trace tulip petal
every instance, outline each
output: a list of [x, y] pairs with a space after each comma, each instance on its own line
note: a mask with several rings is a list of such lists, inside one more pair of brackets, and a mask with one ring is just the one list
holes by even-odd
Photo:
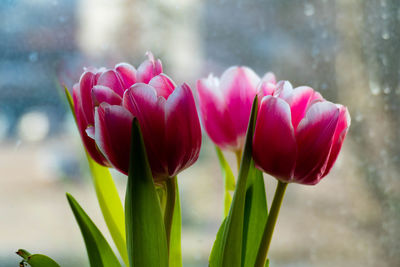
[[189, 86], [185, 84], [175, 89], [168, 99], [165, 106], [166, 112], [166, 140], [168, 155], [166, 159], [168, 163], [168, 173], [171, 177], [175, 175], [180, 171], [192, 165], [198, 158], [201, 145], [201, 129], [194, 99], [192, 92]]
[[96, 143], [101, 151], [113, 166], [124, 174], [128, 174], [129, 164], [129, 160], [131, 131], [131, 127], [133, 116], [130, 112], [121, 106], [113, 105], [104, 102], [95, 109], [95, 137]]
[[[222, 92], [225, 97], [226, 105], [226, 110], [227, 110], [233, 125], [235, 136], [239, 136], [244, 141], [250, 115], [252, 103], [257, 91], [257, 86], [260, 81], [260, 79], [254, 71], [246, 67], [231, 67], [222, 74], [220, 81], [220, 87]], [[240, 142], [239, 147], [242, 147], [244, 143]]]
[[143, 135], [150, 164], [153, 172], [153, 176], [157, 176], [166, 173], [167, 166], [163, 165], [168, 155], [164, 155], [167, 151], [165, 148], [165, 104], [166, 100], [162, 97], [157, 97], [156, 91], [153, 87], [143, 83], [137, 83], [126, 91], [123, 98], [123, 106], [131, 112], [138, 119]]
[[276, 78], [275, 74], [271, 72], [267, 72], [262, 78], [261, 80], [262, 82], [266, 82], [274, 84], [276, 84]]
[[137, 73], [137, 82], [140, 82], [147, 83], [155, 76], [159, 75], [162, 71], [162, 64], [160, 60], [158, 59], [156, 60], [151, 52], [147, 52], [146, 54], [149, 58], [143, 62], [138, 68]]
[[296, 182], [304, 184], [314, 184], [318, 183], [326, 165], [327, 158], [329, 154], [339, 117], [339, 108], [334, 104], [330, 102], [319, 102], [312, 105], [307, 112], [305, 117], [299, 124], [296, 131], [296, 136], [298, 147], [298, 156], [294, 176]]
[[82, 108], [82, 104], [81, 91], [78, 83], [73, 88], [73, 94], [74, 110], [77, 124], [79, 132], [86, 150], [93, 159], [98, 163], [105, 166], [109, 166], [109, 164], [105, 157], [101, 154], [96, 145], [95, 141], [86, 133], [86, 129], [89, 124], [84, 115], [84, 111]]
[[323, 174], [321, 178], [327, 175], [335, 162], [340, 151], [344, 140], [346, 136], [351, 123], [351, 119], [348, 111], [346, 107], [339, 105], [340, 111], [338, 124], [335, 133], [333, 140], [332, 146], [328, 160], [327, 165]]
[[80, 91], [79, 103], [80, 107], [83, 111], [82, 115], [84, 116], [87, 123], [88, 124], [93, 124], [94, 120], [94, 116], [92, 99], [91, 94], [92, 87], [94, 86], [95, 80], [95, 74], [91, 72], [88, 71], [83, 73], [81, 77], [79, 82], [79, 86], [76, 90]]
[[127, 63], [120, 63], [115, 66], [115, 69], [119, 76], [122, 82], [123, 88], [126, 89], [133, 85], [135, 82], [136, 84], [136, 69], [131, 65]]
[[253, 142], [253, 153], [254, 161], [257, 167], [279, 179], [286, 182], [290, 182], [296, 162], [297, 147], [293, 127], [291, 121], [290, 107], [288, 103], [279, 98], [271, 96], [267, 96], [263, 98], [256, 122], [255, 131]]
[[320, 100], [320, 95], [315, 92], [311, 87], [303, 86], [294, 89], [292, 95], [289, 100], [289, 102], [291, 109], [292, 118], [292, 122], [294, 129], [297, 129], [297, 127], [300, 122], [304, 117], [307, 111], [311, 104], [318, 100]]
[[273, 95], [276, 89], [276, 84], [266, 81], [262, 81], [259, 86], [257, 91], [258, 93], [258, 95], [261, 99], [265, 96], [269, 95]]
[[174, 90], [176, 86], [174, 82], [166, 75], [162, 73], [161, 73], [150, 80], [148, 84], [153, 87], [156, 91], [158, 96], [163, 96], [166, 100]]
[[124, 92], [124, 89], [120, 79], [117, 73], [113, 70], [107, 70], [100, 75], [97, 82], [98, 85], [102, 85], [111, 88], [119, 95], [122, 97]]
[[197, 88], [199, 99], [199, 104], [203, 125], [213, 142], [223, 149], [232, 149], [234, 150], [240, 148], [240, 140], [238, 140], [235, 130], [233, 127], [234, 124], [230, 117], [228, 109], [226, 107], [225, 100], [219, 88], [219, 80], [212, 76], [210, 76], [206, 79], [197, 80]]
[[288, 81], [280, 81], [276, 84], [276, 88], [274, 92], [273, 96], [279, 97], [290, 103], [290, 100], [293, 94], [293, 88], [292, 84]]
[[103, 101], [111, 105], [120, 105], [122, 101], [122, 99], [119, 95], [109, 88], [104, 86], [98, 85], [97, 85], [92, 88], [92, 97], [93, 105], [96, 106], [100, 105]]

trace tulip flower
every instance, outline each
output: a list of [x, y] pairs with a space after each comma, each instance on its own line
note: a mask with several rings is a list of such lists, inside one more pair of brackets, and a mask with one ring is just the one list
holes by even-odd
[[257, 118], [253, 142], [253, 156], [256, 166], [260, 169], [285, 183], [291, 182], [309, 185], [317, 184], [321, 179], [327, 175], [335, 162], [350, 125], [350, 117], [346, 107], [324, 100], [320, 94], [309, 87], [304, 86], [293, 89], [291, 83], [281, 80], [271, 94], [262, 98]]
[[198, 80], [197, 85], [199, 100], [200, 111], [204, 127], [209, 136], [216, 145], [223, 149], [228, 149], [236, 152], [242, 150], [244, 143], [253, 100], [262, 83], [262, 94], [268, 94], [275, 86], [276, 81], [274, 74], [268, 73], [261, 79], [254, 71], [247, 67], [231, 67], [222, 74], [220, 79], [216, 78], [211, 75], [207, 78]]
[[152, 54], [148, 52], [148, 59], [141, 64], [137, 70], [132, 66], [126, 63], [117, 64], [114, 69], [108, 69], [102, 68], [98, 69], [92, 68], [86, 68], [81, 77], [79, 83], [75, 84], [73, 88], [73, 93], [74, 109], [76, 116], [79, 131], [85, 147], [92, 158], [101, 165], [110, 166], [109, 162], [99, 150], [94, 140], [94, 115], [95, 107], [100, 105], [100, 103], [105, 102], [113, 105], [117, 105], [121, 104], [122, 98], [125, 91], [131, 86], [137, 82], [142, 82], [147, 83], [152, 78], [162, 72], [161, 60], [155, 60]]
[[123, 173], [127, 174], [129, 166], [129, 156], [130, 128], [133, 117], [137, 118], [141, 127], [149, 161], [155, 180], [159, 181], [175, 175], [182, 170], [192, 165], [198, 159], [201, 143], [201, 130], [193, 96], [190, 88], [185, 84], [176, 87], [172, 81], [162, 73], [152, 79], [148, 84], [138, 83], [129, 88], [124, 94], [121, 105], [114, 105], [104, 102], [95, 111], [95, 138], [97, 145], [112, 165]]

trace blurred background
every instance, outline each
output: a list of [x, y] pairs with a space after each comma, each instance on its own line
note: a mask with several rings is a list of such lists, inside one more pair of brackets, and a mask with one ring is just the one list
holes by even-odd
[[[81, 234], [65, 198], [65, 192], [72, 192], [110, 241], [97, 201], [80, 139], [60, 86], [60, 81], [70, 88], [78, 80], [84, 66], [111, 66], [123, 60], [136, 66], [143, 61], [145, 52], [149, 50], [162, 60], [165, 71], [179, 83], [185, 81], [194, 88], [195, 81], [211, 72], [218, 76], [230, 65], [248, 65], [261, 76], [267, 71], [274, 71], [279, 79], [289, 79], [294, 86], [309, 85], [322, 93], [325, 98], [348, 106], [352, 119], [352, 126], [337, 163], [329, 176], [315, 187], [289, 185], [270, 250], [271, 266], [301, 267], [306, 266], [400, 266], [400, 2], [396, 0], [218, 0], [167, 0], [163, 1], [115, 0], [1, 0], [0, 5], [0, 267], [17, 266], [19, 258], [14, 252], [21, 247], [31, 252], [48, 254], [63, 266], [89, 266]], [[182, 173], [179, 178], [182, 205], [184, 266], [206, 266], [212, 244], [222, 218], [223, 184], [213, 145], [205, 135], [202, 152], [197, 164]], [[276, 184], [273, 178], [265, 176], [269, 203]], [[113, 172], [123, 198], [126, 178]], [[234, 156], [226, 152], [234, 170]]]

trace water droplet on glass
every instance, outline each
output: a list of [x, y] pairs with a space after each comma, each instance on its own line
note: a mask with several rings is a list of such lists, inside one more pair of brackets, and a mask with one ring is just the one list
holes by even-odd
[[390, 34], [386, 29], [382, 34], [382, 39], [386, 40], [390, 39]]
[[314, 6], [310, 3], [306, 3], [304, 6], [304, 14], [307, 16], [312, 16], [314, 14], [315, 10]]
[[383, 93], [386, 94], [390, 94], [391, 90], [389, 87], [385, 87], [383, 90]]
[[363, 119], [363, 115], [361, 113], [357, 113], [355, 117], [355, 119], [357, 122], [361, 122]]
[[38, 52], [31, 52], [29, 55], [29, 61], [32, 62], [36, 62], [38, 59]]
[[380, 87], [376, 86], [377, 85], [372, 85], [370, 86], [370, 90], [373, 96], [374, 95], [379, 95], [381, 91]]

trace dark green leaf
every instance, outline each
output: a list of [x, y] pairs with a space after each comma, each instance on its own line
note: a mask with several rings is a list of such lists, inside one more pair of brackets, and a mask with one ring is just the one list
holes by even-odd
[[230, 210], [226, 220], [226, 225], [222, 237], [222, 245], [220, 250], [212, 253], [217, 253], [217, 256], [211, 258], [216, 262], [210, 262], [211, 267], [237, 267], [241, 266], [242, 258], [243, 223], [244, 212], [245, 208], [245, 198], [247, 181], [252, 159], [252, 140], [257, 110], [257, 97], [254, 98], [253, 104], [246, 137], [246, 140], [237, 183], [234, 194]]
[[152, 175], [148, 161], [142, 136], [138, 122], [134, 118], [132, 126], [132, 135], [131, 144], [130, 163], [125, 203], [126, 233], [127, 246], [130, 264], [131, 267], [168, 267], [168, 251], [165, 228], [159, 199], [154, 184]]
[[96, 226], [74, 198], [69, 194], [67, 192], [67, 198], [76, 219], [81, 230], [85, 243], [91, 267], [120, 267], [121, 265], [104, 237]]
[[263, 176], [262, 172], [254, 167], [254, 162], [253, 162], [249, 173], [248, 184], [246, 192], [245, 211], [244, 217], [243, 236], [242, 261], [242, 266], [247, 267], [252, 267], [254, 266], [257, 255], [258, 248], [261, 241], [268, 215], [268, 211]]

